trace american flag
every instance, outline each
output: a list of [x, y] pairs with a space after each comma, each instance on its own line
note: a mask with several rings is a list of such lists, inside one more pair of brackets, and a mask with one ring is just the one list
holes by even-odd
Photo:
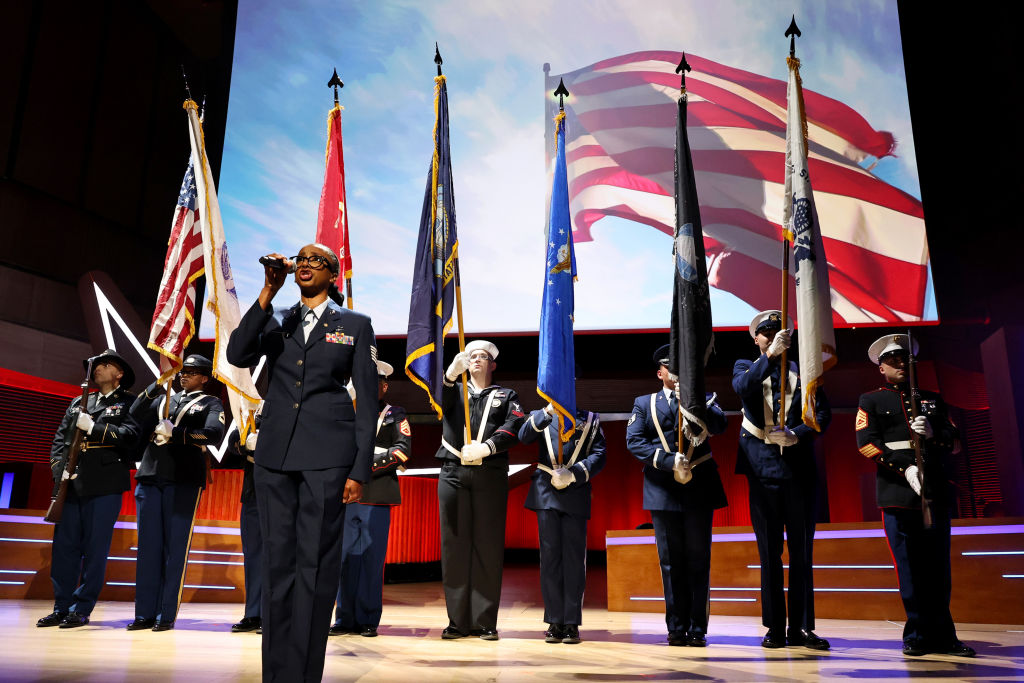
[[184, 350], [196, 332], [195, 318], [196, 280], [204, 274], [203, 240], [197, 205], [197, 191], [193, 165], [190, 161], [185, 174], [174, 213], [166, 258], [147, 346], [161, 355], [159, 382], [165, 382], [182, 368]]
[[[693, 69], [687, 76], [689, 137], [703, 222], [711, 286], [730, 292], [759, 310], [778, 307], [778, 279], [782, 236], [786, 132], [786, 83], [687, 54]], [[805, 89], [809, 174], [814, 178], [815, 196], [829, 268], [833, 316], [837, 325], [921, 320], [924, 312], [929, 257], [921, 201], [880, 179], [860, 164], [893, 154], [896, 142], [890, 133], [876, 130], [849, 105]], [[563, 78], [572, 95], [566, 103], [569, 188], [575, 243], [592, 241], [591, 226], [604, 215], [624, 218], [656, 228], [670, 236], [674, 233], [673, 175], [678, 52], [644, 51], [611, 58], [569, 73], [547, 75], [548, 92]], [[550, 115], [558, 104], [548, 98]]]

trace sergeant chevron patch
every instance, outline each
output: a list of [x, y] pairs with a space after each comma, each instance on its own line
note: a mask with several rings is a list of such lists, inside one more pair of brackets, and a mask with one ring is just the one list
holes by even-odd
[[868, 414], [863, 408], [859, 408], [856, 416], [855, 427], [855, 431], [860, 431], [868, 426]]

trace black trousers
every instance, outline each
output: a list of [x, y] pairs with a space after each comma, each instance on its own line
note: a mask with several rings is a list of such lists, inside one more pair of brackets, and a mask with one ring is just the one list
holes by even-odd
[[539, 536], [541, 589], [544, 603], [544, 621], [550, 624], [563, 624], [580, 625], [582, 621], [582, 606], [586, 581], [586, 562], [587, 518], [580, 515], [573, 515], [557, 510], [536, 510]]
[[438, 481], [438, 491], [441, 534], [442, 580], [450, 626], [465, 634], [482, 629], [496, 629], [502, 579], [506, 510], [508, 490], [508, 476], [505, 468], [481, 466], [466, 466], [445, 460]]
[[245, 605], [244, 618], [261, 618], [262, 588], [262, 535], [260, 527], [258, 506], [256, 501], [241, 504], [240, 525], [240, 532], [243, 555], [245, 599]]
[[921, 509], [883, 508], [884, 528], [897, 570], [900, 593], [907, 616], [903, 637], [905, 642], [922, 642], [939, 650], [953, 646], [957, 640], [954, 623], [949, 610], [951, 595], [950, 543], [950, 513], [936, 506], [933, 510], [933, 528], [924, 528]]
[[344, 513], [342, 498], [349, 468], [333, 468], [324, 470], [282, 471], [265, 468], [257, 464], [253, 470], [263, 544], [262, 660], [264, 681], [321, 681], [323, 672], [330, 620], [339, 579]]
[[185, 578], [195, 516], [202, 490], [198, 485], [179, 484], [140, 484], [136, 486], [135, 494], [137, 511], [138, 543], [136, 574], [135, 616], [139, 618], [156, 619], [170, 623], [176, 619]]
[[813, 539], [816, 523], [815, 485], [811, 480], [796, 479], [779, 481], [777, 487], [766, 487], [758, 477], [748, 475], [750, 516], [757, 543], [761, 566], [762, 624], [770, 629], [781, 632], [786, 628], [787, 614], [782, 557], [784, 532], [789, 558], [788, 624], [790, 630], [813, 630], [815, 626], [813, 584]]
[[104, 582], [105, 572], [114, 526], [121, 508], [122, 494], [80, 497], [76, 494], [73, 486], [69, 486], [61, 521], [54, 528], [52, 548], [51, 577], [55, 599], [54, 610], [60, 612], [72, 611], [88, 617], [93, 610]]
[[709, 508], [680, 511], [651, 510], [663, 582], [666, 610], [666, 623], [669, 632], [685, 632], [706, 634], [709, 619], [710, 562], [712, 535], [713, 510]]

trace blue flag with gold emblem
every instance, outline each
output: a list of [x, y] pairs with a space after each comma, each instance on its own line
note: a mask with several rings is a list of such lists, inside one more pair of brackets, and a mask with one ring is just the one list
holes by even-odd
[[553, 405], [557, 415], [561, 440], [567, 442], [575, 429], [576, 405], [574, 343], [573, 338], [574, 288], [576, 269], [568, 195], [565, 149], [565, 112], [560, 112], [556, 118], [556, 156], [551, 197], [546, 252], [545, 275], [540, 322], [539, 343], [538, 394]]
[[456, 216], [453, 191], [449, 139], [447, 94], [445, 77], [441, 74], [435, 78], [435, 121], [432, 159], [428, 173], [415, 259], [407, 338], [406, 375], [426, 391], [432, 407], [441, 419], [441, 394], [444, 370], [443, 341], [452, 324], [455, 290], [458, 285]]

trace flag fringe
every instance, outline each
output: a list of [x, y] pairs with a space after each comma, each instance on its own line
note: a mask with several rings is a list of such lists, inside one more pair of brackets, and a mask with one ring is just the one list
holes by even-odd
[[560, 430], [559, 435], [560, 440], [564, 443], [569, 441], [575, 430], [575, 416], [569, 414], [567, 410], [559, 403], [545, 393], [538, 387], [537, 390], [538, 395], [552, 405], [556, 412], [565, 418], [567, 424], [571, 425], [571, 429]]

